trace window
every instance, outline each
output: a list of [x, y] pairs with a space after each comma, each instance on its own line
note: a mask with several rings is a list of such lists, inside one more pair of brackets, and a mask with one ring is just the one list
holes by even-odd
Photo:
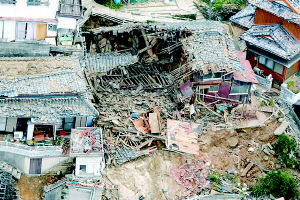
[[80, 165], [79, 169], [80, 171], [81, 172], [86, 173], [86, 165]]
[[0, 4], [16, 4], [16, 0], [0, 0]]
[[204, 75], [204, 79], [220, 79], [222, 77], [222, 73], [218, 73], [220, 72], [216, 73], [212, 73]]
[[269, 59], [267, 59], [267, 61], [265, 65], [266, 67], [272, 70], [274, 67], [274, 61]]
[[56, 31], [57, 29], [57, 25], [53, 24], [48, 24], [48, 31]]
[[49, 1], [47, 0], [27, 0], [27, 5], [34, 6], [44, 5], [47, 6], [49, 5]]
[[74, 119], [76, 118], [65, 118], [64, 123], [64, 130], [72, 130], [70, 129], [74, 128], [75, 124], [75, 120]]
[[275, 63], [274, 68], [274, 72], [278, 73], [279, 74], [283, 74], [283, 65], [279, 64], [280, 63]]
[[259, 56], [259, 63], [265, 65], [266, 63], [266, 58], [262, 56]]
[[36, 24], [34, 23], [21, 22], [17, 22], [17, 27], [16, 25], [17, 30], [16, 37], [17, 40], [35, 40], [36, 38]]
[[274, 62], [274, 61], [263, 56], [259, 56], [259, 63], [263, 65], [269, 69], [277, 73], [282, 75], [283, 74], [283, 70], [284, 66], [278, 63]]

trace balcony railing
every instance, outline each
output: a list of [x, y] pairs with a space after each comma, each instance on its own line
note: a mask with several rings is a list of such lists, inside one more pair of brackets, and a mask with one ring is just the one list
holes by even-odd
[[30, 157], [35, 157], [54, 156], [62, 156], [62, 147], [60, 146], [30, 146], [22, 144], [8, 142], [4, 141], [0, 141], [0, 151], [10, 152], [13, 153]]

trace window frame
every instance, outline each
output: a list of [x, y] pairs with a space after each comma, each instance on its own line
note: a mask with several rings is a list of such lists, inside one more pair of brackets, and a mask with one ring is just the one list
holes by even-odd
[[[278, 74], [283, 75], [284, 69], [284, 65], [280, 64], [281, 63], [274, 62], [274, 66], [273, 71]], [[281, 73], [280, 73], [276, 71], [275, 70], [276, 65], [279, 65], [281, 68]]]
[[43, 2], [40, 0], [27, 0], [27, 6], [49, 6], [49, 0], [46, 1], [48, 2]]
[[[47, 27], [47, 31], [51, 31], [56, 32], [57, 30], [57, 24], [48, 24]], [[55, 27], [55, 28], [54, 29], [54, 27]]]

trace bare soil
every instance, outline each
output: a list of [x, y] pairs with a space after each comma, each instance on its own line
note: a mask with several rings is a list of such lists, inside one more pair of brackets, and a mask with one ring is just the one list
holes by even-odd
[[20, 197], [20, 200], [41, 200], [42, 198], [43, 192], [43, 188], [44, 186], [52, 183], [55, 182], [56, 179], [54, 177], [50, 176], [45, 176], [47, 175], [35, 177], [28, 177], [24, 175], [23, 174], [16, 184], [15, 187], [18, 189]]

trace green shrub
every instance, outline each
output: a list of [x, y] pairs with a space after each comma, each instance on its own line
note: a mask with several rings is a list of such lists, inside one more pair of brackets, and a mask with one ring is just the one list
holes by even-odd
[[269, 107], [270, 106], [274, 106], [275, 104], [275, 103], [274, 99], [269, 99], [268, 102]]
[[123, 4], [118, 4], [120, 3], [116, 4], [112, 2], [108, 2], [103, 5], [112, 9], [119, 9], [123, 7]]
[[266, 106], [266, 105], [265, 101], [261, 101], [260, 104], [261, 107]]
[[220, 174], [216, 172], [212, 172], [210, 176], [209, 177], [211, 181], [213, 184], [214, 185], [220, 185], [221, 183], [221, 175]]
[[295, 87], [295, 81], [289, 81], [288, 80], [287, 85], [290, 90], [291, 87]]
[[278, 140], [277, 141], [274, 145], [274, 150], [275, 152], [280, 158], [285, 165], [290, 168], [294, 168], [298, 166], [297, 151], [297, 144], [295, 138], [284, 134], [282, 134], [278, 136]]
[[297, 181], [291, 174], [277, 170], [278, 171], [273, 171], [268, 173], [264, 178], [261, 178], [253, 188], [253, 194], [258, 197], [259, 196], [267, 195], [271, 194], [275, 196], [276, 197], [283, 197], [287, 199], [290, 199], [296, 197], [299, 193], [297, 189]]

